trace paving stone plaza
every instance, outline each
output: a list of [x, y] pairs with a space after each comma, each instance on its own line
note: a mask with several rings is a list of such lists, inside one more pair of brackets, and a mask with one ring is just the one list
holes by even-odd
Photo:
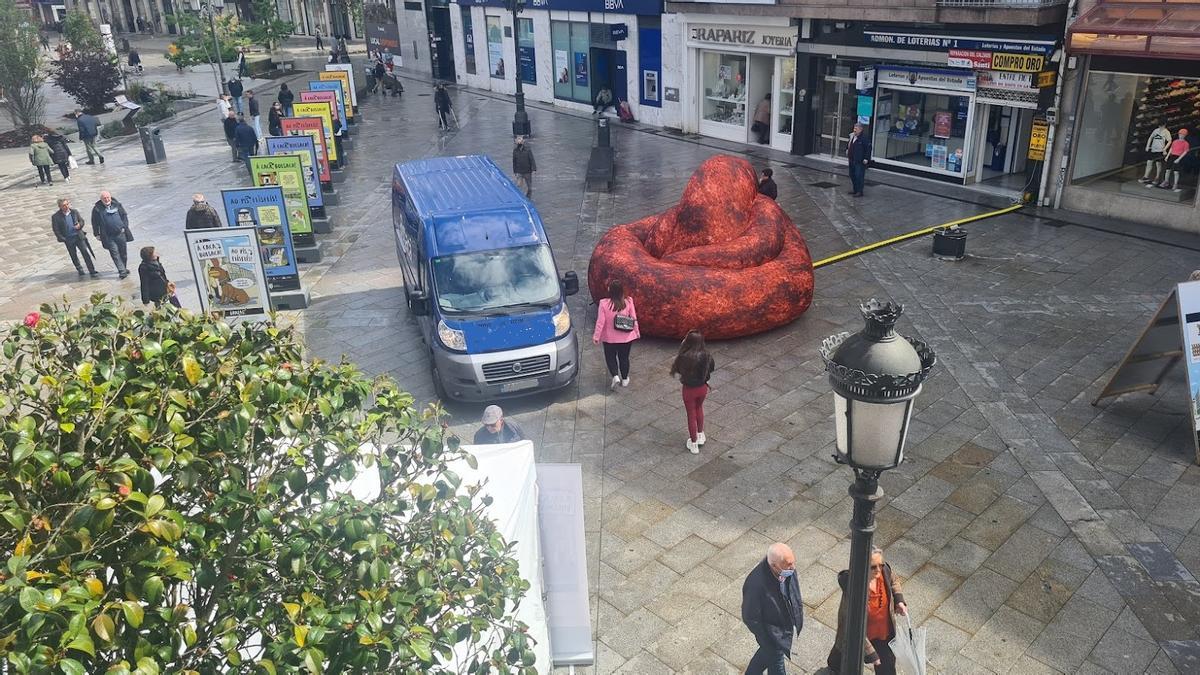
[[[756, 646], [739, 619], [742, 580], [774, 540], [794, 548], [808, 618], [788, 672], [819, 672], [834, 638], [839, 597], [836, 574], [848, 564], [851, 471], [833, 463], [833, 397], [817, 351], [826, 335], [861, 328], [858, 301], [889, 298], [906, 306], [898, 330], [929, 342], [940, 362], [917, 401], [904, 464], [884, 474], [876, 538], [903, 583], [914, 622], [929, 627], [929, 660], [938, 673], [1200, 673], [1200, 475], [1189, 430], [1188, 395], [1180, 368], [1155, 395], [1133, 394], [1091, 405], [1113, 369], [1170, 289], [1200, 266], [1200, 241], [1169, 244], [1104, 232], [1019, 211], [969, 226], [969, 257], [956, 263], [936, 260], [924, 237], [818, 269], [813, 305], [802, 318], [781, 330], [712, 345], [717, 365], [706, 407], [708, 443], [698, 456], [687, 453], [683, 407], [668, 368], [677, 344], [648, 338], [634, 344], [631, 386], [610, 393], [602, 353], [588, 341], [596, 311], [585, 291], [569, 300], [583, 348], [581, 377], [570, 390], [504, 404], [535, 442], [539, 460], [583, 465], [589, 578], [597, 663], [583, 673], [741, 673]], [[430, 83], [410, 78], [403, 98], [365, 98], [330, 235], [323, 235], [323, 262], [301, 267], [312, 307], [280, 316], [300, 329], [314, 357], [351, 360], [370, 373], [389, 374], [424, 402], [433, 399], [428, 354], [406, 310], [391, 228], [390, 170], [396, 162], [444, 154], [488, 153], [508, 167], [512, 105], [507, 100], [461, 88], [451, 92], [461, 129], [438, 133]], [[14, 176], [3, 188], [7, 235], [0, 245], [0, 319], [17, 320], [40, 303], [104, 292], [137, 299], [137, 275], [120, 282], [102, 250], [99, 279], [81, 281], [48, 227], [56, 196], [68, 196], [84, 212], [105, 188], [126, 205], [138, 246], [155, 245], [186, 306], [199, 307], [181, 233], [191, 194], [247, 185], [245, 170], [231, 162], [214, 106], [203, 106], [164, 126], [168, 162], [147, 166], [136, 143], [110, 145], [105, 166], [80, 166], [71, 184], [34, 189], [32, 175]], [[618, 178], [612, 193], [585, 192], [582, 179], [595, 124], [590, 117], [530, 108], [537, 162], [533, 199], [546, 223], [560, 269], [585, 275], [592, 246], [607, 229], [673, 205], [697, 164], [720, 151], [740, 156], [750, 148], [635, 128], [617, 128]], [[754, 151], [753, 164], [774, 167], [781, 201], [818, 259], [895, 235], [995, 208], [944, 196], [936, 183], [918, 190], [877, 182], [853, 200], [845, 177], [798, 164], [789, 156]], [[450, 406], [453, 430], [467, 438], [477, 429], [481, 406]]]

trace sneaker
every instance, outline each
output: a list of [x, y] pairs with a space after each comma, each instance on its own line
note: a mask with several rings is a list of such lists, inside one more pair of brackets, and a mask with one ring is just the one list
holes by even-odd
[[1155, 183], [1152, 181], [1148, 181], [1144, 183], [1143, 187], [1148, 188], [1152, 188], [1156, 187]]
[[700, 448], [697, 442], [693, 441], [689, 439], [686, 443], [686, 446], [690, 453], [695, 455], [699, 453]]
[[621, 383], [622, 387], [628, 387], [630, 382], [630, 378], [625, 378], [621, 380]]
[[1172, 192], [1176, 192], [1177, 193], [1182, 192], [1182, 188], [1176, 187], [1172, 189]]
[[100, 156], [99, 159], [100, 164], [104, 164], [105, 162], [105, 160], [103, 156]]
[[70, 183], [70, 178], [68, 177], [66, 178], [64, 178], [64, 180], [66, 183]]
[[706, 440], [705, 432], [697, 432], [697, 438], [696, 443], [701, 446], [705, 444]]
[[88, 273], [92, 277], [98, 277], [100, 273], [97, 271], [93, 270]]
[[610, 387], [610, 391], [615, 389], [621, 381], [621, 377], [614, 375], [611, 380]]

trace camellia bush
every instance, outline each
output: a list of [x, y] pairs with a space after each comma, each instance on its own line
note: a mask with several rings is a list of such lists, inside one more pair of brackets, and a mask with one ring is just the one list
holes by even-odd
[[[293, 331], [272, 325], [235, 325], [171, 308], [143, 312], [98, 295], [78, 309], [46, 306], [9, 331], [1, 349], [0, 547], [8, 558], [0, 575], [0, 652], [10, 673], [234, 673], [533, 673], [530, 640], [512, 613], [529, 585], [520, 578], [511, 551], [482, 511], [485, 500], [447, 467], [466, 456], [436, 423], [436, 409], [421, 411], [387, 379], [369, 380], [351, 365], [305, 362]], [[364, 502], [338, 487], [365, 468], [379, 471], [380, 495]]]

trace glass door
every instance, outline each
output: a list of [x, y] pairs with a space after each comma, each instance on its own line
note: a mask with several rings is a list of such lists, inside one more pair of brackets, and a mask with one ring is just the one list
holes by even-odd
[[817, 148], [819, 154], [840, 158], [845, 156], [847, 139], [856, 119], [856, 95], [854, 78], [826, 76], [822, 84], [821, 109], [821, 122]]
[[777, 149], [790, 151], [792, 146], [792, 138], [796, 99], [795, 91], [796, 69], [796, 58], [794, 57], [777, 58], [777, 70], [775, 81], [779, 83], [778, 94], [774, 96], [775, 102], [775, 122], [772, 135], [772, 145]]

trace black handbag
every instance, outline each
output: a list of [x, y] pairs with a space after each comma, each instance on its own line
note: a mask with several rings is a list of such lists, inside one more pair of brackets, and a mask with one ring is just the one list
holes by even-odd
[[616, 314], [614, 316], [613, 325], [615, 329], [624, 332], [631, 332], [634, 330], [636, 322], [634, 318], [626, 315]]

